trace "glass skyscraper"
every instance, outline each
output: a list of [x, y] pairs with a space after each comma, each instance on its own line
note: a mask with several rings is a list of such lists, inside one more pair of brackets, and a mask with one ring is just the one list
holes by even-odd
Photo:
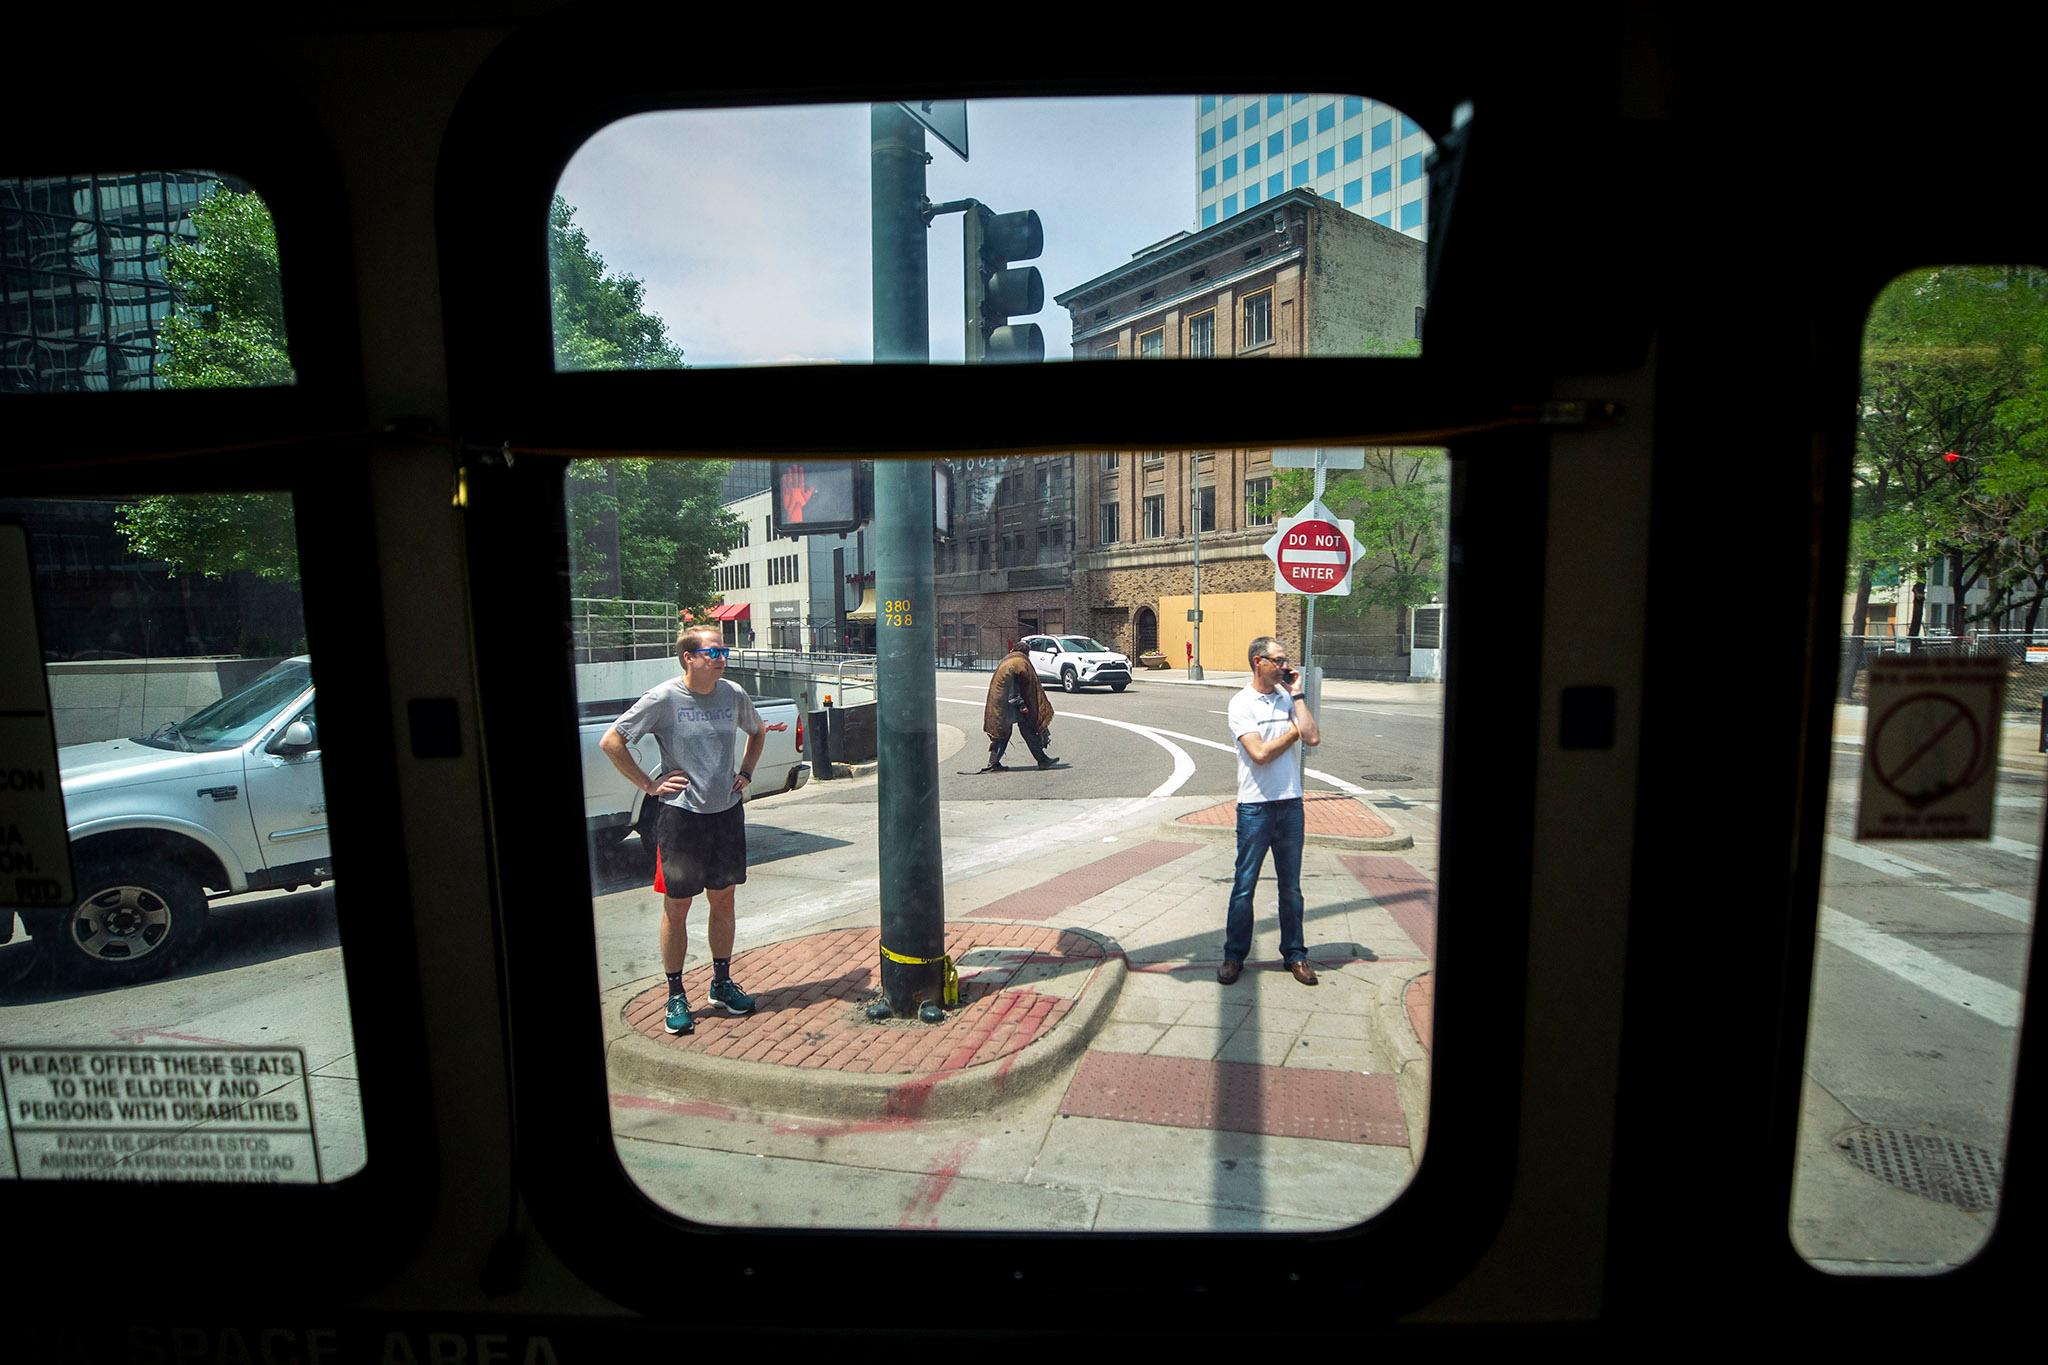
[[1289, 189], [1306, 188], [1359, 215], [1419, 239], [1427, 239], [1427, 180], [1424, 165], [1433, 143], [1420, 127], [1394, 106], [1359, 96], [1320, 94], [1202, 95], [1196, 101], [1196, 227], [1205, 228], [1262, 204]]

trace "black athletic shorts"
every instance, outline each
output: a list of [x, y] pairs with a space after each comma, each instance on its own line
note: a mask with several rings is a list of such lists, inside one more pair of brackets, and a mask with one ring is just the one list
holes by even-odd
[[656, 879], [654, 889], [671, 898], [693, 897], [708, 889], [721, 889], [746, 882], [746, 847], [743, 803], [736, 802], [728, 810], [710, 815], [687, 812], [673, 805], [664, 805], [658, 818]]

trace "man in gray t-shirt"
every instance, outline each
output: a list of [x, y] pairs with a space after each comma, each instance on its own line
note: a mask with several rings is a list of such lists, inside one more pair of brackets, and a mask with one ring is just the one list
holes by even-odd
[[[681, 982], [688, 949], [687, 915], [695, 895], [705, 892], [710, 904], [710, 941], [715, 972], [709, 999], [732, 1014], [751, 1014], [755, 1004], [730, 977], [729, 964], [735, 937], [734, 888], [747, 879], [743, 799], [766, 740], [763, 722], [745, 691], [723, 677], [728, 652], [713, 628], [688, 626], [676, 640], [683, 674], [648, 691], [605, 734], [599, 745], [623, 776], [663, 804], [656, 826], [656, 888], [665, 897], [660, 946], [669, 989], [666, 1029], [673, 1035], [695, 1031]], [[644, 736], [653, 736], [661, 754], [661, 771], [652, 777], [642, 771], [628, 746]], [[734, 740], [740, 730], [749, 736], [743, 756], [734, 764]]]

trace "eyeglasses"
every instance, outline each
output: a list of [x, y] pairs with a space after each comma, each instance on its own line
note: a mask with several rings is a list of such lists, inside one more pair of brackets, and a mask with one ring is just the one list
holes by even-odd
[[699, 648], [690, 652], [715, 661], [725, 661], [729, 656], [731, 652], [729, 647], [721, 646]]
[[1284, 666], [1289, 662], [1287, 656], [1262, 656], [1262, 661]]

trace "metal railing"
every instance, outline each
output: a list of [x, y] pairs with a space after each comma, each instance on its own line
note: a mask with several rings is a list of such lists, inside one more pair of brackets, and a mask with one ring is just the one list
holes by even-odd
[[648, 600], [572, 598], [572, 649], [578, 662], [584, 663], [659, 658], [673, 655], [679, 624], [678, 610], [674, 604]]
[[1842, 637], [1838, 695], [1845, 700], [1862, 700], [1869, 663], [1875, 660], [1902, 657], [1945, 658], [1993, 658], [2005, 661], [2009, 673], [2003, 709], [2009, 713], [2031, 713], [2038, 710], [2042, 692], [2048, 691], [2048, 631], [2031, 632], [1976, 632], [1959, 636], [1943, 632], [1910, 636], [1870, 635]]

